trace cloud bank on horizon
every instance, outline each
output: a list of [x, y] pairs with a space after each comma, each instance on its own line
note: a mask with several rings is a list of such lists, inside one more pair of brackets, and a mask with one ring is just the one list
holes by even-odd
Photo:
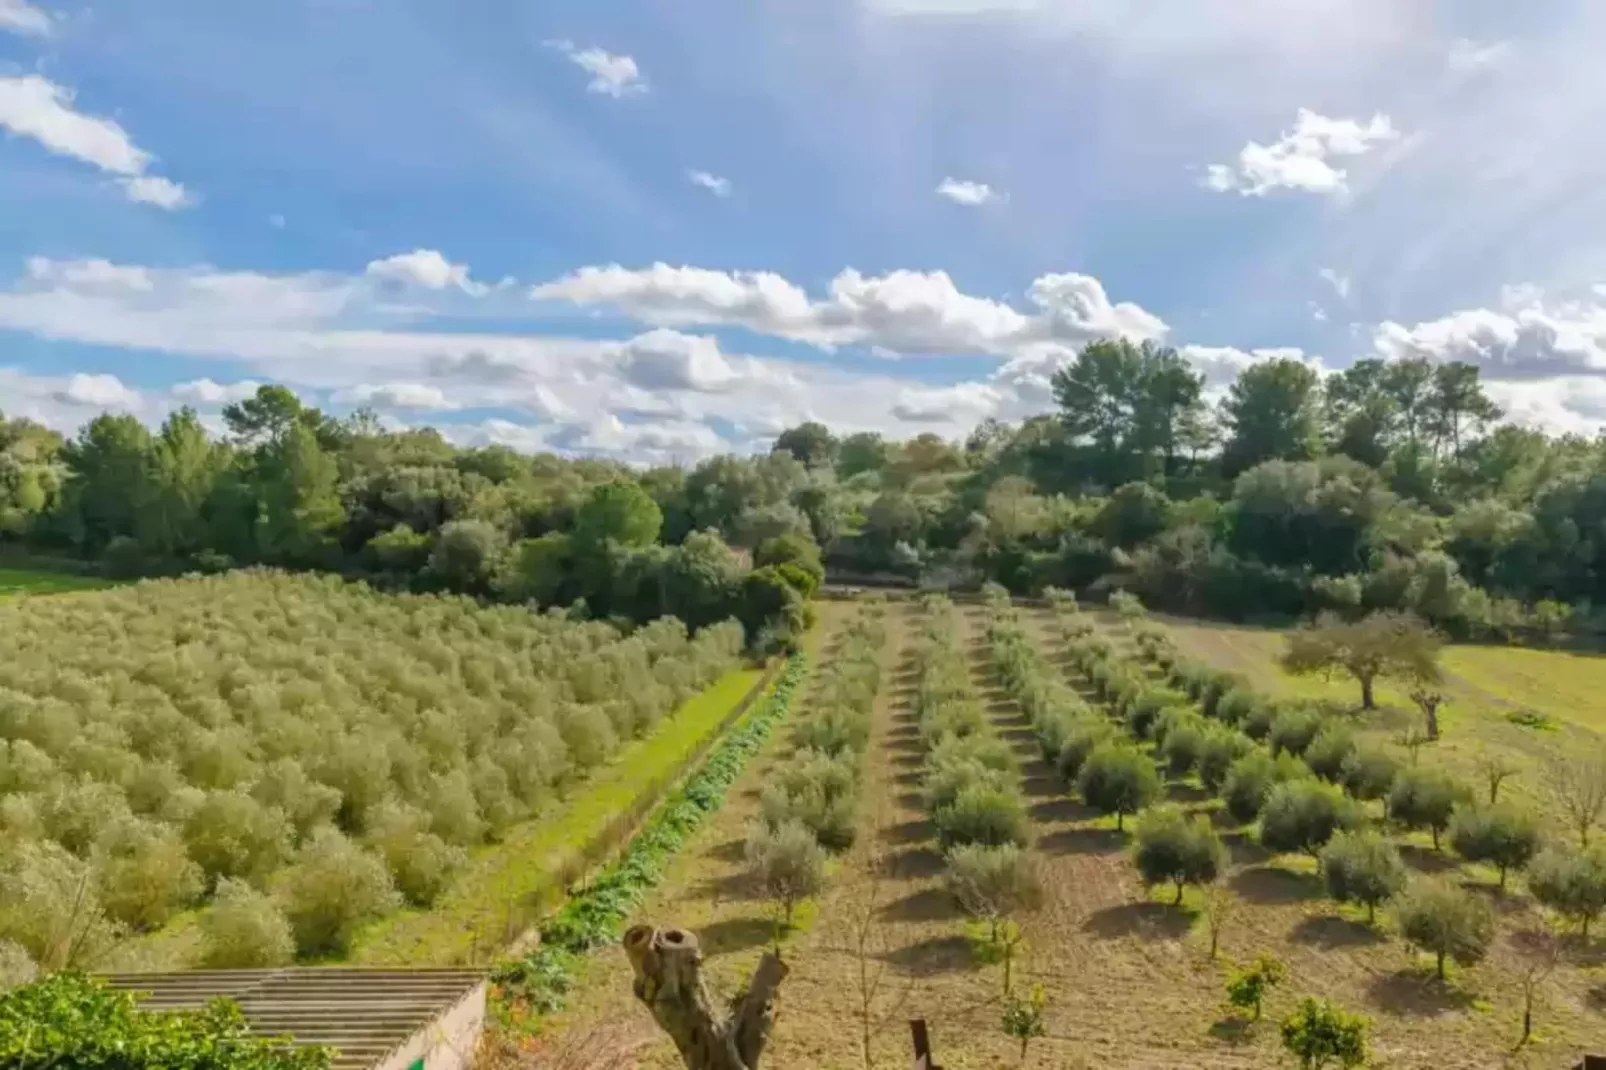
[[1471, 361], [1513, 418], [1557, 432], [1606, 428], [1606, 207], [1592, 192], [1606, 176], [1606, 149], [1582, 137], [1605, 85], [1606, 12], [1581, 0], [1475, 13], [1445, 0], [1161, 0], [1140, 12], [1111, 0], [823, 0], [809, 9], [727, 0], [668, 9], [640, 0], [556, 13], [500, 0], [454, 18], [421, 0], [362, 10], [307, 0], [196, 15], [178, 0], [0, 0], [0, 303], [0, 409], [70, 430], [100, 410], [157, 419], [185, 404], [206, 415], [274, 380], [337, 412], [366, 405], [396, 424], [433, 424], [458, 440], [658, 462], [761, 447], [782, 428], [814, 418], [846, 431], [959, 435], [983, 418], [1019, 419], [1051, 408], [1050, 378], [1090, 340], [1120, 337], [1175, 345], [1217, 394], [1250, 363], [1288, 354], [1332, 370], [1364, 357]]

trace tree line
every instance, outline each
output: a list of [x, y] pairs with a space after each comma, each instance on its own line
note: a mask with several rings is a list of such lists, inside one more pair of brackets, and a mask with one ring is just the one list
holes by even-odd
[[942, 582], [996, 581], [1013, 590], [1125, 588], [1157, 607], [1234, 617], [1410, 610], [1458, 637], [1519, 638], [1602, 631], [1606, 581], [1606, 440], [1548, 434], [1505, 423], [1472, 364], [1366, 360], [1326, 377], [1295, 358], [1268, 359], [1244, 369], [1217, 404], [1208, 404], [1203, 376], [1173, 349], [1108, 340], [1089, 344], [1051, 381], [1056, 410], [1012, 425], [986, 420], [960, 442], [927, 433], [899, 443], [869, 431], [839, 436], [815, 421], [782, 432], [768, 454], [637, 469], [598, 460], [522, 455], [504, 447], [457, 448], [431, 428], [387, 432], [367, 411], [336, 420], [274, 385], [223, 411], [228, 435], [214, 440], [188, 409], [151, 431], [129, 416], [99, 415], [69, 440], [27, 421], [0, 422], [0, 537], [129, 573], [253, 563], [334, 569], [417, 590], [449, 589], [487, 598], [577, 607], [592, 616], [647, 620], [669, 611], [695, 625], [737, 615], [756, 642], [794, 635], [823, 563], [845, 575], [887, 573]]

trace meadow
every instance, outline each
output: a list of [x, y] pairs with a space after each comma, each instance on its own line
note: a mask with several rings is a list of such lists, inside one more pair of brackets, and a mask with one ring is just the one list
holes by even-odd
[[[948, 1067], [1265, 1068], [1288, 1065], [1277, 1024], [1308, 995], [1367, 1018], [1372, 1065], [1403, 1068], [1569, 1067], [1606, 1036], [1600, 945], [1569, 936], [1554, 968], [1533, 980], [1536, 1035], [1518, 1047], [1532, 935], [1543, 914], [1520, 872], [1499, 889], [1495, 871], [1386, 818], [1381, 801], [1357, 802], [1358, 818], [1398, 852], [1413, 890], [1447, 880], [1490, 906], [1496, 932], [1482, 959], [1436, 977], [1434, 959], [1403, 939], [1395, 900], [1368, 911], [1330, 899], [1313, 855], [1266, 846], [1261, 824], [1233, 817], [1197, 770], [1171, 773], [1164, 735], [1182, 726], [1208, 734], [1221, 728], [1176, 679], [1195, 669], [1230, 670], [1270, 700], [1332, 700], [1334, 711], [1359, 705], [1355, 685], [1287, 676], [1277, 665], [1283, 634], [1169, 618], [1135, 628], [1112, 613], [1077, 613], [1074, 628], [1055, 610], [969, 605], [953, 609], [953, 646], [969, 679], [943, 685], [954, 703], [979, 702], [987, 721], [963, 731], [1007, 743], [1026, 822], [1021, 848], [1036, 873], [1039, 895], [1009, 910], [1022, 938], [1009, 957], [1013, 996], [1003, 994], [1002, 966], [952, 882], [947, 819], [931, 810], [931, 608], [911, 601], [889, 603], [853, 844], [830, 862], [825, 882], [780, 944], [791, 971], [765, 1065], [852, 1068], [873, 1065], [906, 1064], [906, 1018], [927, 1018], [941, 1064]], [[1493, 754], [1514, 766], [1500, 795], [1535, 814], [1547, 842], [1569, 840], [1545, 781], [1550, 760], [1601, 744], [1597, 692], [1606, 687], [1606, 661], [1577, 652], [1454, 646], [1445, 652], [1444, 737], [1413, 752], [1400, 741], [1419, 716], [1399, 690], [1380, 688], [1378, 711], [1329, 713], [1358, 747], [1385, 753], [1394, 771], [1443, 772], [1481, 794], [1480, 762]], [[739, 782], [727, 807], [695, 836], [631, 920], [692, 928], [703, 942], [707, 976], [722, 994], [739, 989], [774, 936], [775, 903], [750, 878], [743, 846], [763, 817], [764, 787], [786, 768], [793, 748], [777, 739]], [[1206, 822], [1224, 846], [1220, 870], [1206, 886], [1146, 885], [1132, 854], [1145, 816], [1128, 812], [1122, 826], [1047, 754], [1046, 736], [1091, 727], [1099, 738], [1159, 760], [1159, 803]], [[549, 1055], [585, 1036], [590, 1053], [653, 1068], [680, 1066], [673, 1048], [628, 994], [630, 971], [617, 948], [595, 951], [569, 1009], [548, 1022], [542, 1043]], [[1257, 1022], [1226, 1008], [1225, 986], [1236, 970], [1265, 953], [1285, 967]], [[1027, 1060], [1001, 1020], [1039, 984], [1044, 996]], [[1168, 634], [1170, 670], [1146, 656], [1135, 630]], [[856, 608], [845, 602], [825, 605], [825, 650]], [[1543, 713], [1551, 728], [1523, 727], [1510, 713]], [[999, 654], [1014, 632], [1027, 642], [1015, 662]], [[1054, 701], [1075, 709], [1067, 723], [1049, 729]], [[1165, 704], [1135, 715], [1158, 692]], [[820, 700], [805, 689], [799, 712]]]

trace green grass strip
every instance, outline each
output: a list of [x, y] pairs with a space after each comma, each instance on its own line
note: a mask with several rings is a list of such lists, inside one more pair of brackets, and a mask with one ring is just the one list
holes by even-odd
[[664, 803], [616, 862], [604, 870], [584, 891], [575, 895], [541, 931], [541, 945], [532, 953], [500, 965], [493, 973], [504, 1000], [541, 1016], [563, 1008], [580, 957], [591, 950], [618, 942], [627, 918], [661, 879], [669, 862], [703, 821], [722, 806], [727, 792], [751, 758], [761, 749], [776, 724], [788, 714], [792, 697], [807, 668], [802, 654], [792, 656], [769, 698], [721, 741], [698, 771], [673, 797]]

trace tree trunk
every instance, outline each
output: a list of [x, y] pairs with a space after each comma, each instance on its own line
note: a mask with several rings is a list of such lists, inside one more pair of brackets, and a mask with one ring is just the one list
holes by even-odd
[[1445, 953], [1441, 951], [1437, 953], [1436, 962], [1437, 977], [1441, 980], [1445, 980]]
[[1531, 987], [1524, 992], [1524, 1001], [1522, 1033], [1518, 1047], [1525, 1045], [1531, 1037], [1532, 1026], [1533, 993]]
[[1369, 674], [1364, 674], [1359, 677], [1362, 690], [1363, 708], [1367, 710], [1372, 710], [1376, 709], [1374, 693], [1374, 677]]
[[1433, 846], [1435, 851], [1440, 851], [1440, 831], [1437, 826], [1433, 826], [1431, 830]]
[[1368, 909], [1368, 924], [1370, 925], [1375, 924], [1375, 902], [1368, 901], [1367, 905]]
[[1174, 905], [1180, 906], [1183, 902], [1184, 884], [1182, 881], [1176, 881], [1176, 895], [1174, 901]]
[[633, 990], [636, 998], [648, 1008], [660, 1028], [672, 1038], [688, 1070], [757, 1070], [774, 1018], [774, 1000], [789, 970], [775, 954], [764, 954], [744, 991], [733, 1002], [729, 1016], [717, 1009], [701, 978], [701, 957], [696, 935], [683, 930], [635, 926], [626, 933], [623, 945], [635, 976]]
[[1117, 810], [1117, 831], [1119, 832], [1123, 831], [1123, 826], [1124, 814]]
[[1437, 703], [1425, 708], [1426, 722], [1426, 736], [1429, 741], [1438, 741], [1440, 734], [1439, 723], [1437, 715]]
[[1499, 876], [1498, 886], [1500, 891], [1504, 893], [1506, 889], [1507, 873], [1507, 868], [1504, 864], [1497, 867]]

